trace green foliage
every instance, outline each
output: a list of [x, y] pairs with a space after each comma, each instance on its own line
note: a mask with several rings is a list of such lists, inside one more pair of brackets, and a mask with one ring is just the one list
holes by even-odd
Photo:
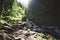
[[[1, 20], [2, 18], [1, 22], [3, 23], [4, 20], [4, 22], [10, 20], [16, 20], [14, 21], [18, 20], [22, 20], [25, 16], [25, 9], [18, 4], [17, 1], [18, 0], [13, 0], [13, 2], [11, 2], [8, 0], [6, 0], [3, 8], [2, 13]], [[13, 3], [11, 4], [8, 3]], [[9, 4], [9, 5], [8, 6], [8, 4]]]
[[42, 34], [44, 33], [39, 33], [37, 36], [38, 40], [55, 40], [54, 36], [53, 38], [52, 35], [48, 34], [49, 35]]
[[5, 20], [0, 19], [0, 21], [2, 24], [7, 23]]

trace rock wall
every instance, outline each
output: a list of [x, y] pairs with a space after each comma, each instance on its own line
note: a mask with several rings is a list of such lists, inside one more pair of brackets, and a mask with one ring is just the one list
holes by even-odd
[[27, 14], [28, 18], [32, 20], [38, 25], [56, 25], [60, 26], [60, 20], [59, 22], [60, 18], [60, 8], [59, 3], [60, 5], [59, 1], [55, 0], [32, 0], [32, 1], [29, 6], [28, 9], [28, 13]]

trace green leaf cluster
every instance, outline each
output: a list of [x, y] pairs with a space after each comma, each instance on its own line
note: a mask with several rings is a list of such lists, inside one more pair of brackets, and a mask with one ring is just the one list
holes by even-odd
[[18, 20], [22, 20], [26, 15], [25, 14], [25, 10], [23, 6], [22, 8], [20, 4], [18, 4], [17, 0], [12, 0], [14, 1], [11, 0], [11, 3], [9, 0], [5, 0], [4, 6], [2, 11], [1, 20], [6, 20], [4, 21], [11, 20], [16, 20], [14, 21]]

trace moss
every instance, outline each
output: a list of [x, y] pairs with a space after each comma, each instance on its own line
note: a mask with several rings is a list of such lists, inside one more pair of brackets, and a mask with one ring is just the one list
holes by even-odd
[[37, 34], [37, 36], [38, 40], [55, 40], [54, 36], [53, 38], [52, 35], [48, 35], [50, 34], [46, 35], [42, 33], [41, 33]]
[[4, 20], [2, 19], [1, 18], [0, 23], [5, 24], [3, 23], [8, 23]]

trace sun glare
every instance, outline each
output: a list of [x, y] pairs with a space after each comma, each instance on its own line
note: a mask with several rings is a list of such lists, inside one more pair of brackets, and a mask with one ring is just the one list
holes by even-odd
[[30, 0], [16, 0], [23, 5], [23, 6], [27, 8], [29, 4]]

